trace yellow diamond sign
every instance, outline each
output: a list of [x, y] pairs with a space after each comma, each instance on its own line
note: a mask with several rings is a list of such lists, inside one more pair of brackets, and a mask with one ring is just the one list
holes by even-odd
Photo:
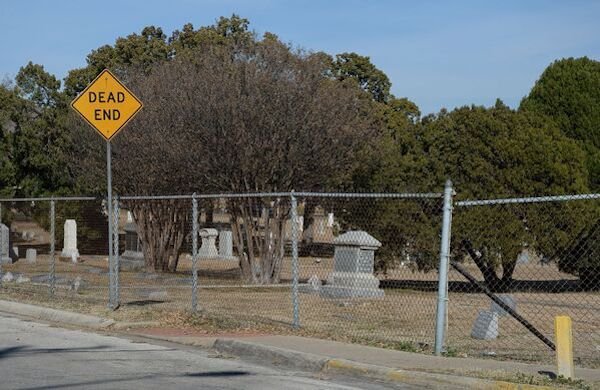
[[104, 69], [73, 101], [70, 105], [95, 129], [108, 141], [122, 129], [139, 111], [143, 105], [108, 69]]

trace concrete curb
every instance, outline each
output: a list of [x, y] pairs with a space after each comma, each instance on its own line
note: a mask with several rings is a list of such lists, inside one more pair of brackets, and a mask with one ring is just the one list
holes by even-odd
[[335, 359], [324, 356], [300, 352], [261, 344], [229, 339], [216, 339], [212, 347], [218, 352], [247, 359], [260, 361], [299, 370], [323, 373], [333, 373], [353, 376], [366, 377], [383, 381], [417, 385], [440, 389], [455, 388], [518, 390], [532, 389], [541, 390], [551, 389], [553, 387], [522, 384], [453, 375], [401, 370], [385, 367], [365, 364], [343, 359]]
[[105, 329], [115, 324], [114, 320], [89, 315], [81, 314], [21, 303], [9, 301], [0, 300], [0, 311], [30, 317], [41, 320], [85, 327], [95, 329]]
[[150, 321], [130, 322], [126, 322], [118, 321], [120, 322], [115, 322], [111, 327], [111, 329], [116, 330], [123, 330], [135, 328], [157, 327], [161, 325], [162, 324], [158, 321]]
[[365, 364], [342, 359], [329, 359], [325, 367], [324, 372], [333, 372], [342, 373], [346, 375], [361, 376], [387, 381], [445, 389], [451, 386], [459, 388], [483, 389], [522, 390], [526, 389], [547, 390], [553, 389], [552, 387], [544, 386], [522, 384], [453, 375], [430, 373], [418, 371], [409, 371]]
[[213, 345], [213, 347], [217, 352], [244, 358], [266, 362], [279, 366], [305, 371], [318, 372], [323, 370], [329, 359], [322, 356], [279, 348], [253, 343], [230, 339], [216, 339]]

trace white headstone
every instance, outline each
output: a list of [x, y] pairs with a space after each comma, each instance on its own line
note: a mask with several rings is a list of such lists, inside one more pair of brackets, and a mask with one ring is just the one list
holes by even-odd
[[71, 259], [75, 258], [76, 263], [79, 256], [79, 253], [77, 247], [77, 225], [75, 220], [71, 219], [66, 219], [64, 226], [64, 244], [61, 256], [71, 258]]
[[498, 321], [499, 317], [498, 313], [489, 311], [481, 310], [476, 320], [475, 320], [471, 334], [471, 337], [482, 340], [492, 340], [497, 338], [499, 333], [498, 325]]
[[[507, 305], [512, 309], [516, 311], [517, 305], [515, 298], [510, 295], [502, 294], [497, 296]], [[503, 316], [508, 314], [501, 306], [496, 303], [497, 302], [492, 301], [490, 311], [497, 313], [499, 316]]]
[[234, 260], [238, 259], [233, 255], [233, 238], [232, 231], [227, 230], [219, 231], [219, 258], [224, 259], [230, 260]]
[[327, 226], [331, 228], [334, 224], [334, 214], [332, 213], [328, 213]]
[[28, 248], [26, 251], [26, 262], [29, 264], [35, 264], [37, 260], [37, 250], [32, 248]]
[[19, 275], [15, 281], [18, 284], [29, 282], [30, 282], [30, 278], [27, 277], [22, 275]]
[[69, 289], [77, 293], [82, 289], [84, 288], [86, 283], [85, 282], [80, 276], [77, 276], [71, 283]]
[[530, 261], [530, 254], [528, 249], [524, 249], [524, 250], [520, 252], [517, 258], [517, 264], [528, 264]]
[[6, 272], [2, 277], [2, 282], [12, 282], [14, 279], [14, 275], [10, 272]]
[[200, 250], [198, 252], [198, 258], [217, 258], [219, 254], [216, 247], [216, 238], [219, 232], [215, 229], [209, 228], [200, 229], [199, 234], [201, 238], [202, 242]]
[[9, 240], [10, 229], [4, 224], [0, 224], [0, 263], [5, 264], [11, 264], [12, 262], [9, 252], [10, 245]]
[[306, 284], [303, 284], [299, 285], [299, 292], [312, 294], [313, 293], [319, 293], [320, 289], [321, 289], [322, 285], [321, 279], [316, 275], [312, 275], [308, 280]]

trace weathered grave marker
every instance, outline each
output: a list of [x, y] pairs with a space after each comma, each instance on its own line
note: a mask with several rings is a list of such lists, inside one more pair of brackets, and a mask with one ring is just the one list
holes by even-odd
[[380, 281], [374, 275], [374, 257], [375, 251], [382, 245], [379, 241], [364, 231], [350, 231], [336, 238], [333, 242], [335, 247], [334, 256], [334, 271], [328, 277], [327, 284], [321, 288], [320, 292], [321, 296], [333, 298], [376, 297], [380, 297], [384, 296], [384, 291], [379, 288]]

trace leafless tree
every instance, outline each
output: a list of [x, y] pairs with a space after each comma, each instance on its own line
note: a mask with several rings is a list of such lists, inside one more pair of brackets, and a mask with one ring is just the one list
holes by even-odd
[[[321, 190], [342, 180], [351, 173], [357, 150], [376, 137], [368, 100], [363, 99], [355, 84], [337, 81], [329, 77], [326, 56], [294, 50], [272, 36], [238, 46], [212, 45], [202, 46], [154, 67], [149, 74], [131, 74], [126, 82], [144, 103], [143, 111], [115, 141], [115, 184], [121, 193], [144, 194], [206, 192], [212, 191], [242, 193], [299, 190]], [[289, 199], [241, 197], [230, 199], [228, 206], [243, 279], [256, 283], [278, 282], [284, 252], [285, 222], [289, 216]], [[158, 270], [174, 270], [189, 217], [189, 204], [175, 201], [134, 202], [130, 205], [139, 228], [148, 266]]]

